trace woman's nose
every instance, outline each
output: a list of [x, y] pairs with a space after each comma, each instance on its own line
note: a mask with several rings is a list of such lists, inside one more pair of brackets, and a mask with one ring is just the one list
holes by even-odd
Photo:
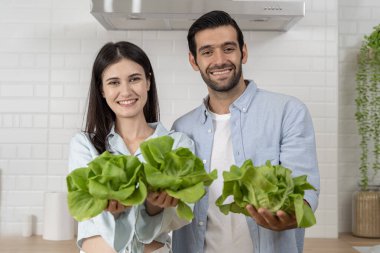
[[130, 84], [127, 82], [122, 82], [122, 85], [119, 87], [121, 87], [121, 91], [125, 93], [130, 93], [132, 89], [131, 88]]

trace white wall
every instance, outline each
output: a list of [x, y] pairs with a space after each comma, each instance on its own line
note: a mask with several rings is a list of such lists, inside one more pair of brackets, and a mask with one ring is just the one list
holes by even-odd
[[[89, 13], [89, 2], [84, 0], [0, 0], [0, 174], [1, 179], [0, 212], [0, 234], [19, 234], [21, 218], [24, 213], [34, 214], [37, 219], [36, 234], [42, 234], [43, 210], [43, 193], [47, 191], [61, 191], [65, 189], [65, 176], [67, 172], [67, 150], [70, 137], [81, 128], [90, 76], [90, 70], [95, 54], [106, 41], [129, 40], [144, 48], [152, 60], [158, 82], [162, 121], [169, 128], [173, 120], [199, 104], [206, 93], [206, 89], [198, 73], [194, 73], [187, 61], [186, 31], [149, 31], [113, 32], [105, 31]], [[306, 103], [312, 114], [316, 132], [321, 180], [320, 206], [317, 212], [318, 224], [307, 231], [308, 237], [336, 237], [338, 232], [338, 193], [337, 189], [338, 175], [338, 141], [338, 104], [337, 100], [338, 82], [338, 7], [338, 0], [306, 0], [307, 15], [287, 33], [273, 32], [245, 32], [250, 57], [244, 68], [245, 77], [255, 80], [260, 87], [296, 96]]]
[[340, 0], [339, 3], [339, 99], [339, 162], [339, 231], [344, 232], [351, 231], [351, 203], [352, 193], [357, 190], [358, 180], [358, 169], [360, 161], [359, 137], [357, 131], [355, 116], [356, 106], [354, 101], [356, 94], [355, 88], [356, 86], [355, 77], [357, 69], [357, 57], [364, 35], [369, 35], [373, 30], [372, 28], [380, 23], [380, 1], [374, 0]]

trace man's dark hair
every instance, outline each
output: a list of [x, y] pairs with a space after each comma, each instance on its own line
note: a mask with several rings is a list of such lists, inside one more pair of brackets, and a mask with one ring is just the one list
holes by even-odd
[[241, 53], [244, 43], [244, 39], [243, 34], [241, 30], [234, 19], [226, 12], [222, 11], [215, 10], [207, 13], [203, 15], [195, 21], [189, 29], [187, 37], [189, 49], [192, 55], [196, 58], [196, 45], [195, 38], [195, 34], [206, 29], [215, 28], [222, 26], [226, 26], [230, 25], [236, 30], [239, 46]]

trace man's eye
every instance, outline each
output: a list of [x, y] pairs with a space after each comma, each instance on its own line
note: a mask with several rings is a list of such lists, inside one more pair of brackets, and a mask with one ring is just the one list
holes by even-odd
[[212, 54], [212, 51], [208, 51], [210, 50], [207, 51], [203, 51], [202, 50], [201, 55], [208, 56]]
[[223, 50], [227, 53], [233, 52], [235, 49], [236, 48], [226, 48]]

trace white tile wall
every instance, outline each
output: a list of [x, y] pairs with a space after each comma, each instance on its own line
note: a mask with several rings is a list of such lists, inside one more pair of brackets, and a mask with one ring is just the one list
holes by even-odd
[[356, 95], [355, 89], [356, 85], [355, 78], [355, 74], [357, 70], [357, 57], [364, 35], [369, 35], [374, 27], [380, 23], [380, 2], [372, 0], [361, 1], [359, 0], [349, 0], [351, 1], [340, 0], [339, 5], [339, 100], [339, 143], [338, 141], [339, 152], [338, 156], [339, 160], [339, 179], [338, 183], [339, 187], [339, 231], [344, 232], [351, 231], [351, 197], [353, 192], [357, 190], [359, 159], [360, 154], [359, 145], [360, 141], [357, 132], [355, 117], [354, 115], [356, 108], [354, 100]]
[[[21, 216], [27, 212], [37, 216], [36, 234], [42, 234], [43, 212], [43, 192], [64, 190], [68, 143], [72, 135], [81, 128], [90, 76], [91, 65], [97, 51], [107, 41], [129, 40], [144, 48], [150, 57], [157, 77], [163, 122], [167, 127], [179, 116], [199, 105], [207, 90], [198, 73], [194, 73], [187, 61], [186, 31], [129, 31], [119, 32], [105, 31], [89, 13], [89, 2], [84, 0], [59, 1], [55, 0], [0, 0], [0, 120], [0, 234], [20, 234]], [[322, 185], [320, 203], [317, 213], [318, 224], [306, 232], [308, 237], [336, 237], [338, 232], [338, 169], [337, 133], [338, 125], [338, 0], [306, 0], [307, 15], [287, 33], [271, 32], [244, 32], [249, 51], [249, 61], [244, 67], [244, 77], [253, 79], [263, 88], [296, 96], [303, 100], [310, 109], [315, 125]], [[364, 23], [352, 22], [351, 15], [367, 17], [368, 13], [377, 13], [367, 0], [361, 11], [356, 12], [355, 1], [350, 1], [344, 15], [351, 19], [346, 20], [345, 30], [352, 36], [351, 30], [365, 29]], [[344, 39], [344, 45], [356, 44], [350, 36]]]

